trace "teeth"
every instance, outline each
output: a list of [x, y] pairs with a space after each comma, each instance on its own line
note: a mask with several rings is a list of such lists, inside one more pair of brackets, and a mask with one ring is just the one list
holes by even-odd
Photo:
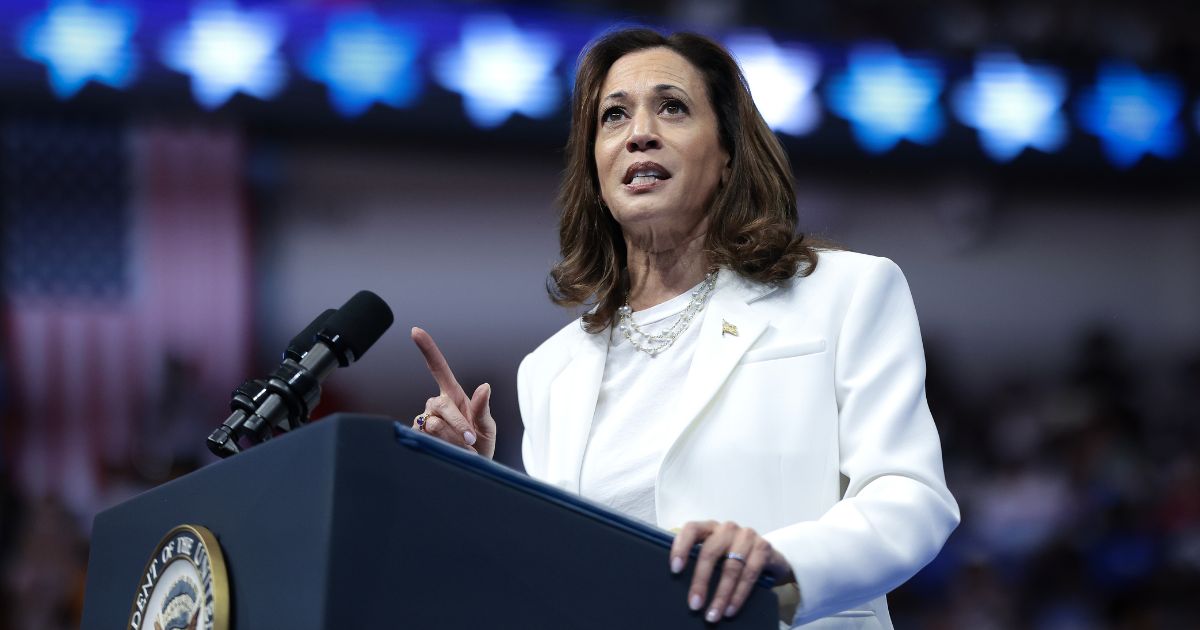
[[659, 180], [658, 176], [651, 175], [637, 175], [631, 180], [631, 185], [646, 184], [652, 183]]

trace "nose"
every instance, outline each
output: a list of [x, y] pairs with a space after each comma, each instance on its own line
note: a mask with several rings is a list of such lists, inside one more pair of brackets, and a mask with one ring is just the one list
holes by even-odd
[[656, 149], [661, 147], [661, 141], [657, 131], [657, 118], [643, 111], [634, 115], [626, 145], [627, 151], [632, 152], [645, 151], [649, 149]]

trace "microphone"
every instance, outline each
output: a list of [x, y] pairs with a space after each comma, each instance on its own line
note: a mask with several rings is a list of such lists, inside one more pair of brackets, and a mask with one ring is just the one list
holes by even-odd
[[289, 342], [283, 361], [267, 380], [249, 380], [235, 390], [231, 404], [232, 415], [208, 437], [207, 444], [210, 451], [223, 458], [240, 452], [239, 439], [245, 437], [256, 443], [270, 439], [275, 429], [289, 431], [307, 422], [311, 411], [319, 401], [321, 384], [336, 367], [346, 367], [361, 358], [394, 322], [393, 312], [380, 297], [369, 291], [361, 291], [352, 296], [339, 310], [327, 309]]

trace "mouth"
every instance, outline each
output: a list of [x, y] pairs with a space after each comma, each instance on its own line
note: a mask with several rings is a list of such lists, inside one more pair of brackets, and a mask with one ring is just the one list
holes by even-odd
[[630, 166], [624, 175], [623, 182], [626, 185], [639, 186], [656, 183], [661, 180], [666, 180], [671, 178], [670, 172], [660, 165], [654, 162], [639, 162]]

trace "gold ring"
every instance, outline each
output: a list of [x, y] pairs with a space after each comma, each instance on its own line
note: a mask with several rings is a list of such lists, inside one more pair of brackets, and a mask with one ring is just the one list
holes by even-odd
[[426, 422], [430, 414], [428, 413], [423, 413], [418, 415], [415, 419], [415, 423], [420, 431], [424, 432], [426, 427]]

